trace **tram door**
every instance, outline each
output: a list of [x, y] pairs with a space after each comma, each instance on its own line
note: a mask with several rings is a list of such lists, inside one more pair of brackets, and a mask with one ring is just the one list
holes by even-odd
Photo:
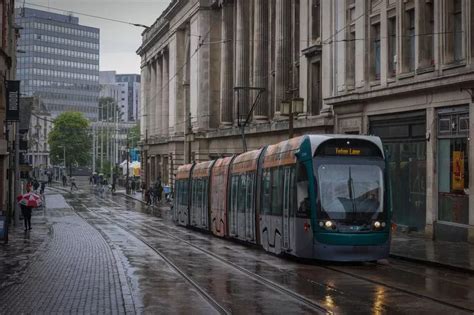
[[255, 242], [255, 218], [254, 195], [254, 182], [255, 174], [249, 173], [251, 174], [242, 175], [246, 177], [246, 183], [245, 187], [246, 191], [245, 196], [245, 220], [246, 240], [250, 242]]
[[288, 250], [290, 246], [290, 208], [291, 204], [290, 200], [290, 196], [292, 177], [292, 168], [284, 168], [283, 181], [283, 200], [282, 223], [282, 249]]

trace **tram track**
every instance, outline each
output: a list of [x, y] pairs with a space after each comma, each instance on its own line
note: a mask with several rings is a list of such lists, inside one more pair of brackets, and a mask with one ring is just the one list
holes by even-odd
[[[82, 206], [89, 211], [93, 212], [96, 215], [101, 218], [118, 227], [124, 231], [130, 234], [144, 244], [154, 252], [162, 259], [164, 260], [169, 267], [175, 271], [190, 285], [198, 292], [201, 297], [205, 299], [218, 313], [228, 315], [232, 313], [223, 306], [209, 294], [180, 268], [175, 264], [162, 252], [156, 248], [138, 234], [134, 232], [122, 225], [93, 210], [89, 207], [83, 204]], [[91, 224], [77, 211], [75, 212], [90, 225], [94, 228], [98, 229]]]
[[[166, 227], [168, 232], [161, 230], [157, 227], [141, 222], [137, 223], [130, 220], [130, 217], [120, 214], [118, 210], [110, 212], [119, 219], [125, 220], [127, 225], [131, 225], [144, 228], [153, 232], [184, 243], [185, 244], [245, 274], [250, 278], [266, 286], [270, 286], [275, 290], [285, 294], [291, 292], [304, 298], [303, 303], [307, 305], [304, 300], [309, 300], [311, 304], [315, 304], [313, 301], [272, 281], [252, 272], [249, 270], [240, 266], [235, 263], [193, 243], [193, 241], [188, 241], [169, 232], [170, 231], [185, 232], [186, 235], [202, 241], [204, 240], [209, 241], [207, 237], [201, 237], [195, 233], [190, 233], [184, 229], [180, 229], [168, 225], [163, 222], [153, 221], [161, 227]], [[383, 280], [379, 281], [370, 278], [370, 272], [368, 277], [360, 273], [355, 273], [343, 267], [337, 267], [317, 265], [318, 268], [323, 268], [329, 271], [341, 274], [362, 281], [370, 283], [376, 286], [382, 286], [394, 292], [400, 292], [407, 295], [441, 304], [447, 307], [460, 311], [472, 313], [472, 309], [438, 299], [438, 298], [402, 288], [397, 285], [392, 285]], [[138, 235], [129, 227], [94, 211], [94, 213], [134, 236], [155, 251], [155, 248], [147, 241], [142, 236]], [[102, 196], [99, 198], [108, 204], [113, 203], [120, 209], [125, 206], [115, 201]], [[289, 271], [296, 277], [301, 277], [307, 281], [312, 282], [311, 278], [305, 278], [296, 272]], [[322, 282], [317, 285], [321, 285], [331, 289], [338, 289]], [[320, 305], [316, 304], [320, 313], [322, 308], [327, 314], [329, 311]], [[438, 268], [431, 267], [433, 270]], [[291, 293], [290, 296], [295, 297]], [[282, 273], [287, 272], [282, 270]]]
[[361, 280], [378, 285], [383, 286], [387, 288], [405, 293], [420, 298], [430, 300], [434, 302], [442, 304], [449, 307], [468, 312], [474, 312], [474, 309], [468, 308], [444, 301], [433, 297], [415, 292], [405, 289], [401, 288], [398, 286], [391, 285], [381, 281], [377, 281], [364, 276], [335, 267], [321, 266], [323, 268], [336, 272]]
[[[377, 281], [365, 276], [348, 271], [340, 267], [333, 267], [321, 265], [318, 265], [318, 267], [335, 272], [343, 274], [350, 277], [377, 285], [422, 299], [426, 299], [458, 310], [472, 313], [474, 309], [472, 309], [448, 302], [428, 295], [419, 293], [389, 284], [383, 281]], [[184, 243], [200, 251], [205, 253], [215, 259], [232, 266], [242, 272], [248, 274], [252, 277], [257, 277], [269, 282], [287, 291], [291, 291], [280, 285], [262, 277], [244, 268], [201, 247], [196, 245], [189, 241], [183, 239], [168, 232], [165, 232], [148, 224], [140, 223], [139, 225], [158, 233], [166, 235]], [[103, 198], [101, 199], [112, 202], [121, 207], [123, 206], [112, 200]], [[117, 213], [113, 213], [123, 219], [127, 219], [127, 217]], [[293, 292], [307, 301], [313, 302], [305, 297], [298, 294], [299, 293]], [[158, 223], [161, 227], [171, 228], [163, 223], [162, 223]], [[173, 230], [177, 230], [176, 228], [172, 228]], [[138, 223], [132, 223], [136, 225]], [[294, 275], [298, 276], [300, 275], [296, 274]]]
[[[217, 255], [192, 243], [167, 232], [161, 231], [158, 229], [149, 225], [141, 223], [140, 224], [128, 221], [127, 223], [132, 225], [144, 227], [160, 234], [181, 242], [203, 253], [219, 262], [231, 267], [253, 280], [264, 286], [287, 296], [303, 304], [319, 313], [332, 314], [332, 312], [311, 300], [301, 295], [255, 273], [232, 262]], [[122, 224], [112, 220], [95, 211], [94, 213], [123, 229], [137, 238], [153, 250], [158, 251], [139, 235]], [[160, 256], [175, 267], [180, 269], [161, 253]], [[120, 217], [125, 220], [129, 218], [115, 212], [114, 215]], [[184, 271], [180, 271], [180, 275], [184, 275]], [[90, 208], [89, 208], [84, 205], [88, 210]]]

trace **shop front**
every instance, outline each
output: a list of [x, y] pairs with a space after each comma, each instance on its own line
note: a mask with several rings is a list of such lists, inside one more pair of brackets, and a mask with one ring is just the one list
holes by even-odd
[[437, 152], [438, 162], [438, 220], [435, 226], [435, 235], [438, 239], [451, 240], [464, 240], [468, 239], [469, 211], [469, 106], [455, 106], [457, 107], [444, 108], [437, 110], [438, 120], [437, 132], [438, 142], [438, 148]]
[[379, 136], [382, 140], [388, 157], [391, 177], [392, 196], [393, 204], [393, 221], [399, 228], [408, 230], [423, 231], [426, 223], [426, 113], [423, 109], [423, 111], [417, 111], [385, 115], [369, 116], [369, 134]]

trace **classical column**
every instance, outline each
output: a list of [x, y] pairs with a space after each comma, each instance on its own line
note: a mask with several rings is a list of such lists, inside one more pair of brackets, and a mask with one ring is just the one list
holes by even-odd
[[150, 90], [150, 85], [149, 78], [150, 80], [149, 71], [149, 67], [146, 63], [141, 70], [141, 93], [140, 98], [141, 96], [140, 107], [141, 117], [137, 117], [141, 121], [140, 128], [140, 132], [143, 138], [147, 133], [148, 128], [149, 130], [149, 122], [147, 114], [149, 110], [149, 104], [148, 102]]
[[154, 137], [157, 135], [156, 116], [156, 95], [157, 91], [156, 90], [156, 78], [157, 80], [156, 72], [157, 62], [156, 58], [152, 60], [150, 67], [150, 81], [149, 96], [147, 100], [148, 102], [147, 106], [149, 110], [147, 111], [148, 116], [147, 119], [149, 123], [149, 134]]
[[[249, 0], [236, 0], [236, 17], [237, 21], [236, 26], [236, 74], [235, 85], [239, 87], [249, 87], [249, 11]], [[249, 95], [248, 90], [241, 90], [239, 92], [235, 92], [235, 112], [234, 119], [240, 119], [244, 117], [248, 114], [249, 106]], [[238, 112], [241, 117], [236, 117]]]
[[156, 132], [157, 136], [163, 135], [162, 116], [162, 97], [163, 93], [162, 84], [162, 71], [163, 59], [161, 55], [157, 58], [156, 67], [156, 75], [155, 90], [156, 90], [154, 99], [155, 103], [155, 109], [156, 107], [154, 118], [154, 123], [156, 127]]
[[169, 55], [168, 51], [163, 53], [162, 74], [162, 101], [161, 120], [162, 130], [161, 134], [164, 136], [168, 136], [169, 130], [169, 59]]
[[275, 108], [277, 113], [280, 112], [280, 105], [281, 101], [287, 99], [288, 95], [289, 84], [291, 79], [290, 75], [291, 59], [291, 2], [286, 0], [276, 0], [275, 41], [276, 46], [275, 57]]
[[[253, 83], [254, 87], [265, 87], [268, 76], [268, 50], [267, 48], [269, 44], [268, 39], [268, 0], [254, 0], [254, 32], [253, 55]], [[254, 117], [255, 120], [268, 120], [268, 111], [267, 92], [265, 91], [260, 96], [255, 108]], [[252, 99], [252, 102], [256, 97], [258, 92], [254, 92]]]
[[222, 6], [221, 13], [221, 22], [223, 43], [221, 49], [221, 80], [220, 103], [220, 118], [221, 126], [228, 126], [232, 125], [233, 93], [233, 44], [234, 46], [233, 37], [233, 3], [230, 1], [225, 1]]

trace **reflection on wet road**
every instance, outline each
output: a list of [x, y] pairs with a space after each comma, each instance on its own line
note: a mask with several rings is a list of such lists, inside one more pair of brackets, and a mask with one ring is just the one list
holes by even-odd
[[474, 277], [458, 273], [396, 260], [391, 260], [384, 264], [341, 264], [303, 263], [270, 255], [260, 250], [176, 226], [172, 224], [169, 209], [150, 209], [138, 202], [120, 195], [99, 197], [93, 194], [65, 194], [65, 198], [81, 217], [98, 230], [117, 253], [123, 265], [137, 311], [149, 313], [163, 312], [198, 313], [318, 313], [323, 312], [352, 313], [471, 313], [474, 308]]

